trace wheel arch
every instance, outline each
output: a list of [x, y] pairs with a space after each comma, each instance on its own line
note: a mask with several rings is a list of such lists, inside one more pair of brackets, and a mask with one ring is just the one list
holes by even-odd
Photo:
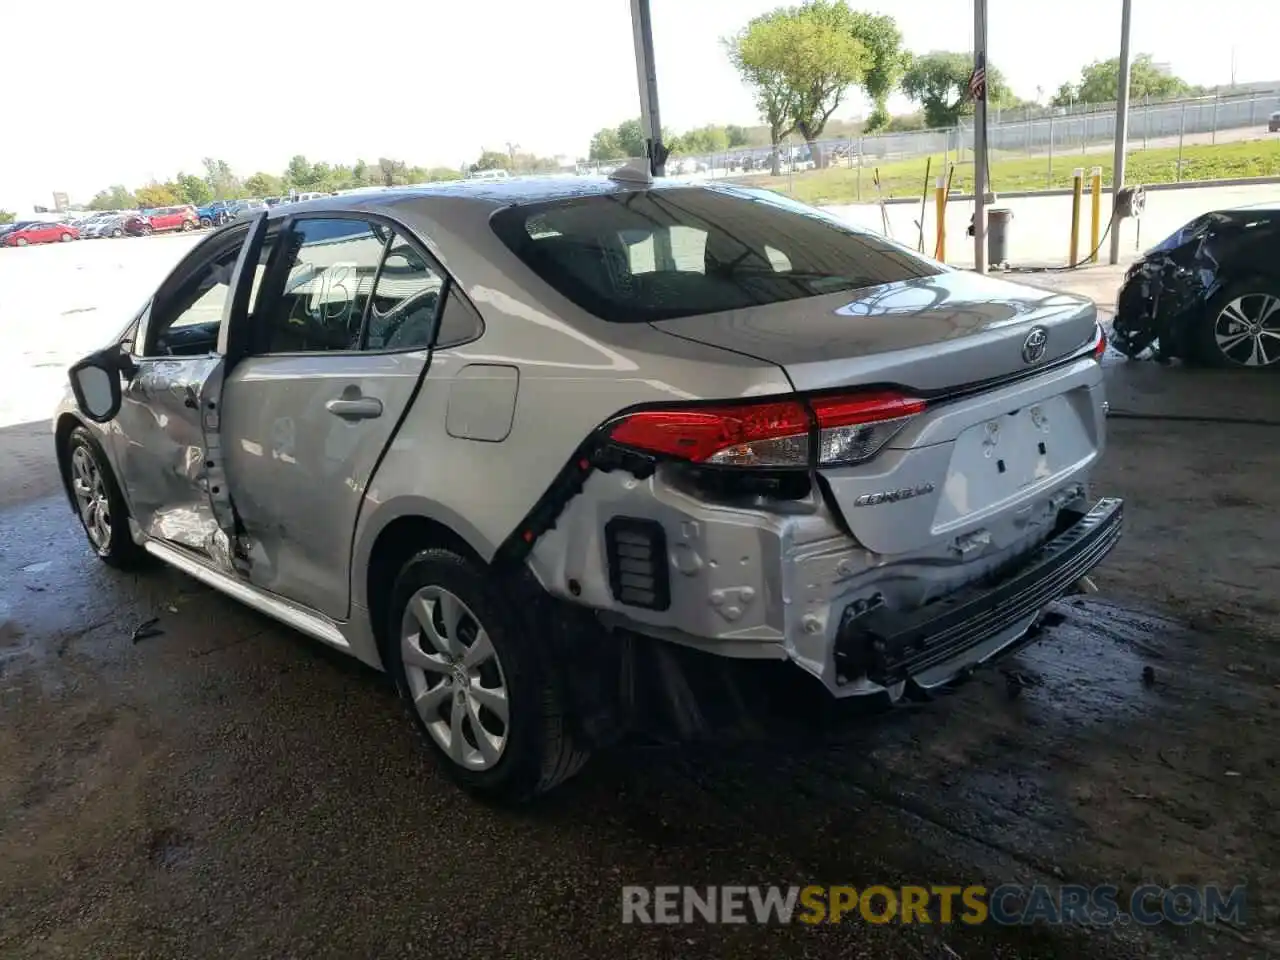
[[384, 503], [358, 540], [354, 556], [352, 585], [354, 605], [367, 611], [372, 634], [385, 669], [387, 634], [386, 626], [394, 583], [402, 566], [419, 551], [435, 547], [447, 548], [487, 566], [497, 547], [487, 544], [471, 524], [440, 507], [412, 498]]
[[55, 452], [62, 486], [72, 512], [78, 515], [78, 510], [70, 480], [70, 457], [69, 442], [72, 432], [78, 427], [87, 426], [79, 417], [69, 412], [64, 412], [56, 419], [54, 434]]

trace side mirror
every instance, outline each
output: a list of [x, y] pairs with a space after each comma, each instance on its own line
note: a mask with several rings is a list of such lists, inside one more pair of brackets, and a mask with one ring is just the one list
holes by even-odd
[[117, 344], [85, 357], [70, 368], [69, 375], [72, 390], [78, 409], [89, 419], [98, 423], [108, 422], [116, 416], [122, 403], [121, 374], [133, 372], [133, 362]]

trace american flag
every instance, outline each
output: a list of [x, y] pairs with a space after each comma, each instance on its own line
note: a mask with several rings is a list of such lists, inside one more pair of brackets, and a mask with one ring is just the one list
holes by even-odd
[[985, 65], [984, 61], [980, 60], [973, 70], [968, 82], [968, 93], [971, 100], [985, 100], [986, 94], [986, 86]]

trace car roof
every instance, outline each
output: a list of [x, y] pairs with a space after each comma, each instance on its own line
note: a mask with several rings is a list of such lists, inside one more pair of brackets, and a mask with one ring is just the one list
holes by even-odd
[[691, 181], [657, 180], [650, 184], [612, 180], [603, 176], [547, 175], [515, 177], [500, 179], [467, 179], [401, 187], [377, 188], [293, 203], [283, 208], [272, 208], [271, 220], [303, 212], [334, 210], [365, 210], [375, 212], [383, 207], [388, 211], [408, 205], [431, 207], [432, 200], [471, 201], [476, 207], [491, 210], [513, 205], [525, 205], [570, 198], [615, 194], [634, 191], [638, 187], [653, 189], [691, 185]]
[[1242, 212], [1254, 213], [1263, 212], [1280, 212], [1280, 202], [1274, 201], [1269, 201], [1250, 204], [1242, 204], [1221, 209], [1215, 212], [1221, 213]]

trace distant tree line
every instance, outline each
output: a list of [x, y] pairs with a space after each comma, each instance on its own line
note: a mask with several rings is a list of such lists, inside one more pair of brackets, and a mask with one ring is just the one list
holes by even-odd
[[556, 160], [521, 152], [513, 145], [507, 153], [483, 150], [478, 160], [461, 168], [412, 166], [403, 161], [382, 157], [372, 164], [360, 159], [351, 164], [331, 164], [323, 161], [311, 162], [303, 155], [294, 155], [280, 174], [260, 171], [242, 179], [224, 159], [204, 158], [204, 175], [181, 172], [165, 182], [154, 181], [131, 190], [122, 185], [114, 185], [97, 193], [88, 205], [90, 209], [103, 210], [149, 208], [179, 204], [203, 205], [213, 201], [287, 195], [290, 191], [331, 193], [335, 191], [373, 186], [395, 186], [460, 179], [468, 172], [504, 167], [514, 173], [548, 172], [559, 168]]
[[242, 179], [224, 159], [204, 158], [204, 175], [181, 172], [167, 181], [149, 183], [130, 190], [123, 185], [114, 185], [97, 193], [88, 205], [93, 210], [148, 208], [188, 203], [199, 206], [217, 200], [286, 195], [291, 190], [302, 192], [327, 192], [371, 186], [393, 186], [462, 178], [463, 172], [456, 168], [411, 166], [403, 161], [382, 157], [372, 164], [359, 160], [352, 164], [331, 164], [322, 161], [312, 162], [302, 155], [295, 155], [281, 174], [260, 171]]

